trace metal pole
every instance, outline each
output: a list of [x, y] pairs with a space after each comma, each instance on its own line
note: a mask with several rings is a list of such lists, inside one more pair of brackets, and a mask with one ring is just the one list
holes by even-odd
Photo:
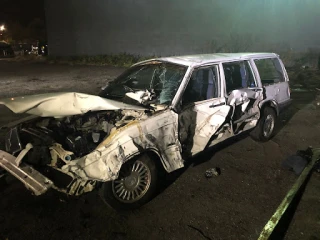
[[276, 211], [267, 223], [263, 229], [258, 239], [259, 240], [265, 240], [269, 239], [270, 236], [274, 230], [283, 215], [291, 203], [293, 199], [302, 185], [305, 181], [310, 172], [313, 168], [316, 162], [319, 160], [320, 156], [320, 148], [312, 149], [313, 154], [311, 161], [305, 168], [295, 183], [289, 191], [279, 206]]

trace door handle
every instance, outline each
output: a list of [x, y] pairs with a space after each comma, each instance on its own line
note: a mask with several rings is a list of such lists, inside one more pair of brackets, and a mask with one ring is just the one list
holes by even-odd
[[223, 102], [222, 103], [214, 104], [210, 105], [209, 108], [212, 108], [224, 105], [226, 104]]
[[262, 91], [263, 91], [263, 88], [248, 88], [251, 90], [255, 92]]

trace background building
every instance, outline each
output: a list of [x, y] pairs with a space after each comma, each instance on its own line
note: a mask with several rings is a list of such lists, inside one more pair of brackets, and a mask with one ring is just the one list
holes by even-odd
[[126, 53], [150, 56], [155, 55], [159, 56], [220, 51], [244, 51], [251, 50], [264, 51], [277, 49], [296, 49], [301, 50], [318, 46], [320, 38], [320, 29], [317, 25], [320, 21], [320, 0], [261, 0], [257, 1], [247, 0], [197, 0], [90, 0], [45, 0], [45, 6], [47, 33], [49, 48], [49, 54], [62, 56], [111, 54], [118, 53]]

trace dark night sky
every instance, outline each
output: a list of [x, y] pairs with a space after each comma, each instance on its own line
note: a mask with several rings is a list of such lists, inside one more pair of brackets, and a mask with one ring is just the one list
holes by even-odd
[[[74, 47], [86, 53], [95, 54], [114, 51], [115, 42], [119, 51], [132, 51], [137, 50], [140, 54], [142, 48], [146, 53], [155, 52], [165, 42], [169, 52], [175, 45], [177, 53], [183, 52], [191, 46], [195, 47], [194, 51], [201, 51], [206, 49], [211, 40], [217, 39], [222, 42], [228, 39], [229, 34], [238, 33], [245, 36], [249, 34], [254, 37], [254, 41], [259, 49], [263, 49], [275, 46], [303, 50], [313, 47], [320, 48], [320, 30], [319, 26], [320, 18], [320, 0], [185, 0], [72, 0], [0, 0], [0, 24], [17, 21], [26, 27], [35, 17], [45, 20], [44, 3], [46, 1], [47, 19], [46, 25], [49, 42], [56, 43], [58, 49], [62, 46]], [[146, 50], [146, 46], [154, 46]], [[143, 35], [144, 41], [140, 41]]]
[[14, 22], [18, 21], [19, 22], [23, 25], [28, 25], [29, 22], [36, 18], [39, 18], [44, 20], [44, 0], [0, 0], [0, 24], [5, 24], [8, 22]]

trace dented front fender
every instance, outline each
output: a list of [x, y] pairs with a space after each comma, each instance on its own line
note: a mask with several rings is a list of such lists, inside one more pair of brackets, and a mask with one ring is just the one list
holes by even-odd
[[134, 157], [146, 151], [153, 151], [158, 154], [164, 167], [167, 172], [171, 172], [184, 166], [183, 160], [181, 156], [181, 146], [178, 137], [178, 115], [169, 109], [160, 114], [156, 114], [144, 120], [137, 121], [133, 121], [125, 126], [116, 130], [109, 136], [91, 153], [81, 158], [71, 161], [62, 167], [62, 171], [75, 177], [79, 177], [84, 180], [110, 181], [116, 179], [123, 164]]

